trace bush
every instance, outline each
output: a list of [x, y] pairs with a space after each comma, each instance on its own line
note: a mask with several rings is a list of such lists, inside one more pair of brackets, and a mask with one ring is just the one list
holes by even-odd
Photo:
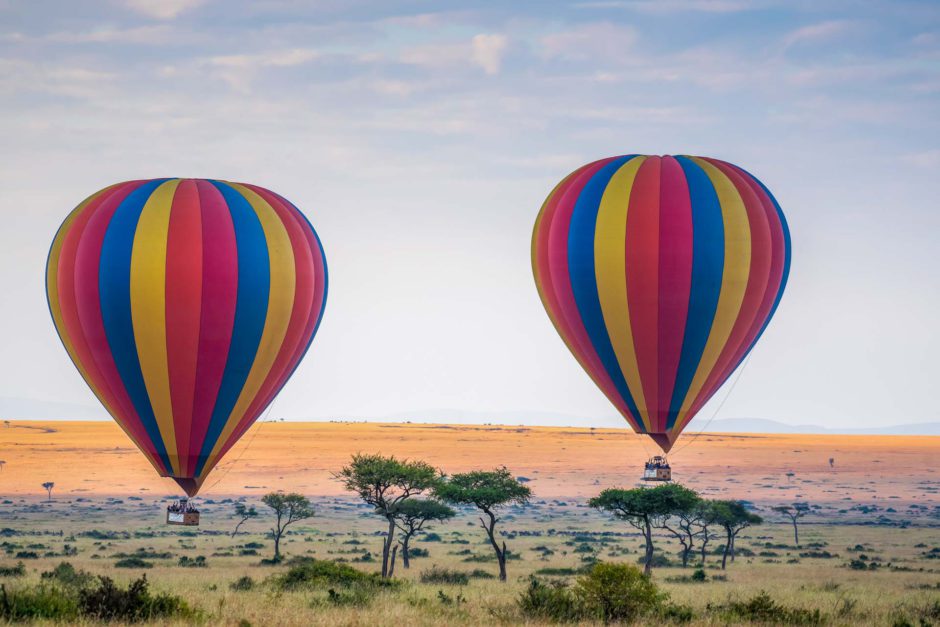
[[745, 601], [731, 600], [726, 604], [712, 609], [717, 609], [727, 620], [740, 620], [765, 623], [776, 623], [796, 625], [817, 625], [823, 623], [823, 617], [819, 609], [791, 608], [779, 604], [770, 597], [768, 593], [762, 592]]
[[436, 584], [465, 585], [469, 583], [470, 576], [465, 572], [435, 566], [422, 572], [420, 578], [422, 583]]
[[0, 617], [5, 621], [15, 621], [50, 620], [67, 622], [75, 619], [78, 615], [78, 607], [75, 599], [63, 591], [55, 588], [41, 586], [32, 589], [8, 591], [4, 589], [3, 601], [0, 605]]
[[178, 566], [192, 568], [203, 568], [208, 567], [208, 562], [204, 556], [198, 556], [192, 559], [186, 556], [181, 556], [178, 561]]
[[628, 564], [597, 563], [570, 588], [562, 583], [544, 583], [534, 577], [516, 602], [524, 615], [530, 618], [538, 618], [561, 622], [575, 622], [594, 619], [606, 622], [632, 622], [643, 616], [655, 613], [670, 613], [670, 619], [683, 621], [691, 618], [691, 609], [665, 605], [668, 595], [660, 591], [656, 585], [636, 567]]
[[659, 591], [655, 583], [634, 566], [626, 564], [597, 563], [588, 574], [579, 578], [575, 586], [575, 594], [592, 614], [605, 622], [616, 621], [633, 621], [639, 616], [659, 608], [666, 598], [665, 594]]
[[246, 575], [241, 577], [229, 585], [229, 588], [234, 591], [247, 591], [253, 589], [255, 585], [254, 581], [251, 577]]
[[481, 569], [475, 569], [469, 573], [469, 578], [482, 579], [494, 579], [496, 575], [494, 575], [488, 571]]
[[95, 579], [94, 575], [83, 570], [77, 569], [68, 562], [62, 562], [50, 571], [46, 571], [41, 574], [41, 578], [45, 580], [51, 580], [67, 587], [78, 588], [83, 588], [93, 583]]
[[108, 577], [99, 577], [98, 587], [82, 590], [79, 595], [79, 607], [82, 615], [103, 621], [117, 621], [134, 622], [167, 618], [190, 618], [196, 615], [180, 597], [164, 593], [155, 596], [150, 593], [146, 575], [134, 581], [125, 589], [118, 586]]
[[409, 558], [416, 558], [429, 557], [429, 552], [427, 549], [419, 548], [413, 548], [409, 550]]
[[291, 590], [303, 587], [341, 586], [366, 585], [372, 587], [397, 587], [399, 582], [392, 580], [386, 580], [373, 573], [364, 573], [351, 566], [330, 561], [307, 558], [295, 558], [290, 561], [291, 568], [285, 574], [272, 576], [272, 581], [275, 587], [284, 590]]
[[517, 601], [518, 606], [523, 615], [529, 618], [542, 619], [560, 622], [577, 622], [584, 617], [583, 609], [574, 594], [562, 583], [557, 582], [546, 584], [533, 577], [526, 589], [520, 595]]
[[128, 557], [123, 559], [118, 560], [114, 565], [117, 568], [152, 568], [154, 564], [137, 557]]
[[26, 573], [26, 569], [23, 562], [19, 562], [14, 566], [0, 566], [0, 577], [23, 577]]

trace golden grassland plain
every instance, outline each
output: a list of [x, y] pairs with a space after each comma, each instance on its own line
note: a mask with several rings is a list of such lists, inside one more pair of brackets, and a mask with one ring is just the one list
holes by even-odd
[[[144, 571], [155, 590], [176, 593], [200, 610], [207, 624], [255, 625], [506, 624], [526, 622], [514, 603], [532, 575], [554, 580], [573, 580], [568, 573], [595, 559], [636, 563], [641, 541], [634, 529], [586, 506], [586, 500], [608, 486], [632, 487], [651, 445], [623, 430], [353, 423], [268, 423], [255, 426], [208, 480], [198, 500], [204, 522], [196, 531], [163, 525], [164, 508], [177, 493], [171, 480], [159, 478], [115, 424], [103, 422], [13, 422], [0, 431], [0, 566], [26, 565], [27, 577], [0, 581], [10, 587], [39, 583], [41, 574], [62, 561], [127, 582]], [[677, 566], [655, 568], [653, 578], [676, 602], [692, 607], [696, 624], [729, 624], [706, 608], [766, 591], [786, 606], [820, 609], [829, 625], [894, 624], [903, 616], [916, 625], [940, 599], [940, 438], [729, 434], [703, 434], [688, 446], [681, 439], [671, 459], [677, 480], [709, 497], [742, 499], [752, 503], [767, 522], [744, 531], [737, 545], [744, 549], [720, 580], [720, 555], [708, 554], [706, 583], [680, 582], [692, 572]], [[418, 539], [413, 546], [429, 551], [405, 570], [399, 561], [395, 575], [408, 583], [361, 606], [332, 606], [323, 588], [282, 593], [264, 581], [288, 567], [260, 565], [274, 550], [266, 533], [271, 521], [259, 497], [273, 490], [298, 491], [312, 498], [317, 516], [294, 525], [283, 546], [286, 555], [342, 560], [365, 571], [377, 571], [384, 526], [369, 509], [348, 495], [332, 476], [356, 451], [427, 460], [448, 473], [506, 465], [534, 490], [528, 507], [506, 509], [500, 527], [513, 554], [507, 583], [472, 577], [467, 585], [421, 584], [420, 574], [432, 566], [496, 573], [496, 565], [475, 516], [466, 510], [453, 520], [430, 528], [441, 540]], [[794, 546], [792, 528], [768, 508], [799, 499], [815, 506], [801, 526], [801, 547]], [[232, 538], [234, 501], [256, 505], [262, 515]], [[150, 553], [150, 569], [116, 569], [117, 554]], [[678, 545], [660, 534], [656, 547], [674, 562]], [[207, 568], [180, 567], [181, 556], [206, 557]], [[235, 591], [229, 585], [246, 575], [257, 583], [251, 590]], [[55, 481], [51, 502], [46, 502], [44, 481]], [[864, 570], [850, 567], [853, 560], [877, 564]]]

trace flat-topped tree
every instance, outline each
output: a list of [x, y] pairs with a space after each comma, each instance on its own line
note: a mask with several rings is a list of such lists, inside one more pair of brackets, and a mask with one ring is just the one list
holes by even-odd
[[651, 574], [654, 549], [652, 531], [653, 527], [661, 527], [667, 518], [680, 511], [687, 511], [695, 505], [699, 499], [695, 492], [676, 483], [669, 483], [650, 488], [621, 489], [617, 488], [604, 489], [600, 494], [589, 501], [590, 506], [610, 513], [641, 531], [645, 541], [644, 574]]
[[799, 547], [798, 519], [810, 513], [810, 506], [804, 502], [795, 502], [791, 505], [785, 505], [773, 507], [772, 511], [783, 514], [789, 518], [792, 524], [794, 532], [794, 542], [795, 546]]
[[55, 485], [54, 482], [49, 481], [42, 483], [42, 487], [47, 490], [47, 494], [48, 496], [47, 500], [51, 502], [52, 498], [51, 497], [51, 492]]
[[[409, 545], [411, 540], [416, 533], [422, 530], [425, 524], [433, 522], [440, 522], [456, 516], [456, 511], [440, 501], [429, 499], [408, 498], [398, 503], [394, 512], [396, 524], [401, 533], [400, 545], [403, 565], [406, 569], [410, 567]], [[395, 569], [392, 563], [391, 570]]]
[[276, 517], [274, 526], [271, 530], [271, 536], [274, 541], [274, 556], [273, 561], [276, 563], [281, 561], [281, 554], [279, 548], [281, 539], [286, 532], [288, 526], [300, 520], [306, 519], [314, 516], [314, 511], [309, 499], [298, 493], [287, 493], [273, 492], [262, 497], [262, 502], [274, 511]]
[[407, 499], [434, 489], [441, 481], [441, 472], [426, 462], [420, 461], [399, 460], [393, 456], [386, 457], [379, 454], [354, 454], [350, 463], [333, 476], [341, 481], [347, 490], [357, 493], [362, 500], [375, 508], [375, 513], [385, 518], [388, 524], [388, 531], [383, 543], [382, 578], [391, 576], [390, 565], [398, 546], [393, 546], [396, 527], [396, 512], [399, 504]]
[[248, 520], [258, 517], [259, 515], [254, 506], [247, 507], [243, 502], [236, 502], [234, 506], [235, 510], [235, 515], [239, 520], [234, 529], [230, 537], [235, 537], [239, 531], [240, 527]]
[[730, 554], [732, 563], [735, 557], [735, 541], [738, 534], [744, 529], [752, 525], [760, 524], [764, 521], [760, 516], [751, 512], [739, 501], [732, 501], [720, 500], [710, 502], [715, 522], [725, 530], [726, 536], [726, 543], [721, 566], [724, 571], [726, 567], [727, 559]]
[[453, 475], [436, 489], [436, 497], [453, 504], [473, 506], [483, 513], [479, 520], [496, 555], [499, 567], [499, 577], [504, 583], [507, 579], [506, 570], [507, 548], [504, 540], [501, 544], [497, 541], [495, 527], [499, 519], [496, 514], [499, 509], [508, 505], [525, 505], [531, 497], [531, 489], [514, 477], [507, 468], [503, 467], [490, 471], [475, 471]]
[[669, 516], [658, 517], [654, 522], [654, 526], [664, 529], [673, 535], [678, 541], [682, 548], [681, 555], [683, 567], [687, 567], [691, 555], [695, 545], [695, 540], [702, 530], [702, 525], [706, 513], [702, 507], [702, 499], [693, 491], [677, 484], [671, 484], [677, 486], [678, 490], [673, 490], [674, 509]]

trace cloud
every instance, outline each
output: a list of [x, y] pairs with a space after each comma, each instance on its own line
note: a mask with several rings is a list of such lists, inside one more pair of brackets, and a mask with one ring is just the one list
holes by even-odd
[[783, 40], [783, 47], [786, 49], [798, 44], [808, 42], [829, 40], [845, 33], [854, 25], [853, 22], [846, 20], [830, 20], [801, 27], [787, 34]]
[[917, 167], [925, 169], [933, 169], [940, 168], [940, 149], [932, 149], [930, 150], [908, 154], [901, 157], [902, 160]]
[[494, 75], [500, 72], [503, 57], [508, 45], [508, 37], [500, 34], [477, 34], [469, 41], [422, 45], [405, 49], [401, 52], [400, 61], [406, 64], [433, 69], [446, 69], [471, 65], [479, 67], [488, 75]]
[[757, 9], [759, 5], [743, 0], [606, 0], [575, 3], [575, 8], [596, 9], [629, 9], [644, 13], [659, 14], [683, 12], [731, 13]]
[[472, 52], [471, 57], [474, 63], [483, 68], [486, 74], [490, 75], [494, 75], [499, 73], [503, 56], [507, 47], [508, 41], [506, 35], [494, 34], [478, 34], [472, 38]]
[[162, 20], [172, 20], [184, 13], [203, 5], [208, 0], [123, 0], [123, 6], [147, 17]]
[[229, 84], [235, 90], [246, 93], [250, 91], [252, 83], [258, 72], [266, 68], [288, 68], [298, 66], [316, 60], [321, 56], [318, 51], [308, 48], [292, 48], [294, 49], [277, 50], [251, 54], [222, 55], [210, 57], [204, 60], [203, 64], [215, 69], [217, 77]]
[[581, 25], [568, 30], [544, 36], [540, 41], [542, 54], [549, 58], [563, 58], [580, 60], [601, 57], [617, 58], [632, 47], [637, 38], [636, 31], [631, 27], [605, 22], [595, 22]]

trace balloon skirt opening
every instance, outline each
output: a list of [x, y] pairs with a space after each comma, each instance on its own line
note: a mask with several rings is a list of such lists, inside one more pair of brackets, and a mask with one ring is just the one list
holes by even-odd
[[664, 453], [668, 453], [673, 446], [673, 442], [667, 434], [663, 433], [647, 433], [647, 435], [662, 449]]
[[189, 497], [195, 497], [201, 486], [202, 482], [192, 478], [183, 478], [171, 477]]

